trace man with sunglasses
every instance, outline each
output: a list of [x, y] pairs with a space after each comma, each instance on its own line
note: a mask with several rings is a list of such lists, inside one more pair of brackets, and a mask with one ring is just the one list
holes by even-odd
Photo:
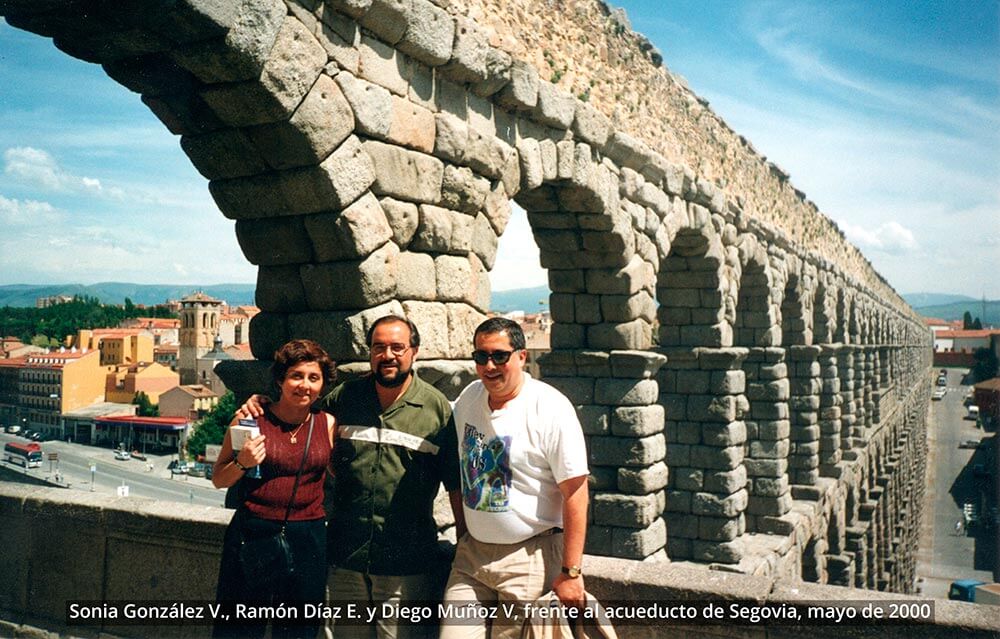
[[[515, 623], [503, 623], [503, 603], [531, 603], [552, 589], [566, 606], [583, 606], [585, 596], [581, 566], [588, 506], [588, 468], [584, 437], [573, 405], [556, 388], [532, 378], [524, 370], [527, 357], [524, 333], [516, 322], [499, 317], [486, 320], [475, 330], [473, 358], [479, 380], [469, 385], [455, 402], [454, 415], [458, 439], [464, 518], [468, 533], [460, 538], [445, 594], [445, 609], [467, 606], [495, 606], [501, 620], [493, 623], [492, 636], [517, 636], [521, 628]], [[486, 636], [487, 625], [470, 626], [469, 616], [442, 619], [442, 639], [458, 639]]]
[[[336, 417], [338, 431], [332, 458], [333, 486], [327, 485], [328, 519], [328, 557], [332, 565], [328, 584], [329, 602], [380, 605], [439, 599], [447, 560], [440, 555], [432, 506], [442, 482], [448, 491], [459, 532], [464, 530], [460, 499], [455, 430], [452, 424], [450, 404], [444, 395], [416, 375], [412, 368], [419, 350], [420, 336], [416, 326], [406, 318], [389, 314], [373, 322], [366, 336], [372, 374], [340, 384], [318, 404]], [[372, 625], [331, 625], [334, 637], [422, 637], [434, 631], [430, 627], [395, 623], [395, 619], [378, 614]], [[261, 396], [254, 396], [241, 409], [251, 415], [260, 410]]]

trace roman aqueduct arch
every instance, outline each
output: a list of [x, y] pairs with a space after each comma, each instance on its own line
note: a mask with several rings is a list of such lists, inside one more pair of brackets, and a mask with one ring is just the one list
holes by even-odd
[[371, 319], [390, 311], [405, 313], [423, 327], [425, 371], [445, 384], [465, 368], [472, 330], [489, 308], [489, 274], [514, 201], [526, 210], [551, 287], [552, 351], [543, 362], [544, 377], [577, 404], [588, 439], [593, 476], [588, 552], [627, 558], [697, 562], [731, 570], [906, 592], [912, 587], [926, 453], [923, 435], [931, 338], [915, 314], [801, 192], [661, 65], [661, 54], [600, 0], [542, 3], [525, 0], [135, 0], [0, 0], [0, 11], [11, 25], [48, 37], [65, 53], [101, 65], [111, 78], [141, 95], [206, 179], [222, 214], [236, 221], [237, 238], [247, 259], [259, 268], [251, 347], [260, 360], [290, 336], [317, 338], [342, 362], [363, 360], [363, 333]]

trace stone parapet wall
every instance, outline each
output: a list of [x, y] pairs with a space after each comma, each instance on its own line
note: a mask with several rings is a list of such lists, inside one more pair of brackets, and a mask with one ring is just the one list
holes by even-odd
[[[233, 511], [135, 498], [117, 498], [73, 491], [0, 482], [0, 513], [4, 521], [5, 544], [19, 551], [0, 554], [0, 636], [90, 637], [95, 636], [119, 637], [209, 637], [210, 628], [195, 626], [66, 626], [67, 600], [173, 602], [213, 599], [224, 529]], [[739, 602], [779, 605], [801, 602], [859, 601], [861, 593], [844, 588], [807, 584], [781, 576], [757, 576], [705, 570], [683, 566], [586, 556], [588, 590], [604, 601], [730, 605]], [[850, 629], [854, 637], [924, 637], [975, 639], [996, 636], [1000, 626], [991, 607], [947, 601], [934, 601], [934, 620], [912, 626], [855, 626]], [[679, 634], [688, 637], [732, 636], [733, 626], [675, 626], [657, 623], [631, 626], [617, 625], [618, 635], [624, 639]], [[798, 636], [805, 631], [814, 636], [843, 636], [844, 627], [831, 626], [789, 627], [760, 625], [743, 627], [739, 632], [748, 637]], [[914, 597], [865, 593], [865, 601], [927, 602]]]

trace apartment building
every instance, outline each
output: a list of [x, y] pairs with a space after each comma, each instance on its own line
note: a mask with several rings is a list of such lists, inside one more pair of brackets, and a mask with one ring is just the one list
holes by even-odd
[[60, 415], [104, 400], [105, 380], [108, 369], [101, 365], [101, 352], [93, 350], [63, 349], [56, 351], [28, 356], [18, 368], [17, 404], [28, 428], [58, 437], [63, 436]]
[[179, 385], [179, 375], [167, 367], [155, 362], [142, 362], [142, 363], [116, 367], [107, 373], [105, 387], [105, 401], [119, 403], [130, 403], [134, 400], [137, 393], [143, 392], [153, 404], [158, 404], [161, 394]]
[[220, 396], [208, 387], [200, 384], [177, 386], [163, 393], [159, 399], [159, 415], [165, 417], [186, 417], [193, 420], [199, 419], [217, 405]]

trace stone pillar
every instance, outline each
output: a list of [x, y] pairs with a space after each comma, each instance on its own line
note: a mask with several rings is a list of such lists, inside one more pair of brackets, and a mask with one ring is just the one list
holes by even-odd
[[746, 397], [751, 407], [745, 422], [748, 447], [744, 465], [747, 469], [749, 494], [747, 529], [754, 532], [763, 530], [756, 520], [760, 517], [780, 517], [791, 509], [792, 502], [789, 480], [790, 421], [788, 401], [791, 393], [784, 348], [751, 348], [743, 365], [746, 378]]
[[854, 556], [854, 565], [853, 586], [859, 588], [865, 588], [868, 570], [868, 538], [869, 522], [858, 522], [857, 525], [848, 527], [846, 531], [846, 549]]
[[658, 403], [659, 393], [655, 375], [666, 359], [663, 355], [640, 351], [554, 351], [539, 360], [546, 381], [564, 392], [576, 406], [588, 444], [591, 479], [591, 516], [586, 549], [588, 553], [634, 559], [657, 557], [665, 559], [666, 523], [662, 516], [665, 505], [668, 471], [665, 463], [664, 408]]
[[840, 391], [840, 383], [838, 361], [838, 354], [841, 348], [840, 344], [826, 344], [821, 346], [821, 352], [819, 358], [821, 381], [819, 424], [820, 429], [819, 448], [820, 476], [833, 477], [838, 475], [837, 465], [842, 459], [841, 440], [841, 409], [842, 399]]
[[864, 447], [866, 443], [866, 429], [871, 427], [872, 400], [871, 389], [873, 374], [873, 354], [869, 346], [859, 346], [856, 351], [856, 366], [858, 370], [858, 378], [855, 390], [855, 401], [857, 417], [852, 435], [854, 445]]
[[818, 358], [822, 349], [817, 346], [792, 346], [788, 348], [790, 390], [789, 406], [791, 423], [789, 465], [790, 482], [795, 485], [814, 485], [819, 476], [819, 443], [820, 435], [819, 416], [822, 382]]
[[883, 377], [885, 372], [884, 349], [879, 347], [873, 349], [872, 393], [871, 427], [881, 422], [881, 402], [883, 397], [885, 386]]
[[744, 348], [697, 348], [693, 350], [675, 349], [667, 350], [668, 364], [660, 376], [663, 392], [661, 399], [667, 410], [666, 432], [670, 473], [667, 497], [667, 520], [670, 531], [668, 551], [671, 558], [734, 564], [741, 560], [744, 552], [737, 538], [746, 531], [745, 512], [748, 500], [746, 468], [743, 463], [747, 427], [742, 420], [745, 410], [745, 376], [739, 365], [748, 353]]
[[855, 358], [853, 346], [845, 344], [838, 353], [837, 363], [839, 371], [838, 375], [840, 379], [841, 411], [840, 446], [843, 451], [850, 451], [853, 447], [852, 438], [854, 434], [854, 426], [856, 419], [856, 406], [854, 401], [855, 375]]

